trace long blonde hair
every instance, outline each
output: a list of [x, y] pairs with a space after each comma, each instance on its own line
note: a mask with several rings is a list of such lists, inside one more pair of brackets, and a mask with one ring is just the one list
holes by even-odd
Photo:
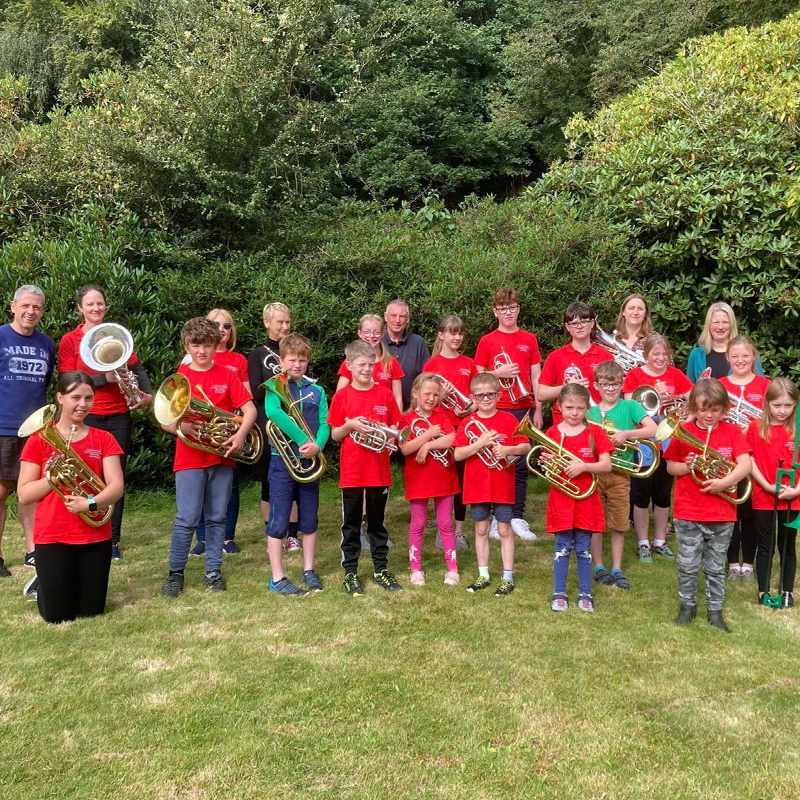
[[232, 315], [226, 310], [221, 308], [217, 308], [211, 310], [206, 316], [206, 320], [213, 321], [217, 315], [222, 315], [231, 325], [231, 334], [226, 346], [226, 350], [233, 350], [236, 344], [237, 339], [236, 328]]
[[437, 336], [432, 350], [431, 357], [435, 357], [441, 353], [443, 346], [443, 342], [438, 333], [457, 333], [466, 334], [466, 329], [465, 324], [461, 318], [455, 315], [447, 315], [441, 319], [437, 330]]
[[774, 419], [769, 409], [769, 403], [786, 395], [794, 404], [794, 409], [784, 426], [787, 435], [794, 436], [796, 432], [796, 412], [798, 403], [800, 399], [800, 392], [795, 384], [786, 378], [778, 377], [772, 380], [766, 390], [761, 420], [759, 422], [759, 436], [769, 442], [771, 426], [778, 424]]
[[728, 341], [738, 335], [738, 328], [735, 313], [730, 305], [724, 302], [717, 302], [712, 304], [708, 308], [705, 319], [704, 327], [698, 340], [698, 344], [708, 353], [713, 349], [713, 338], [710, 331], [711, 321], [714, 314], [718, 312], [724, 312], [727, 314], [731, 327]]
[[434, 373], [428, 372], [423, 372], [415, 378], [412, 386], [408, 411], [416, 411], [418, 408], [418, 395], [423, 385], [427, 382], [432, 382], [439, 386], [441, 395], [442, 382]]
[[[389, 369], [391, 363], [392, 357], [383, 343], [382, 337], [375, 348], [377, 355], [377, 359], [385, 370]], [[382, 333], [384, 329], [384, 321], [378, 314], [363, 314], [359, 321], [358, 331], [360, 332], [366, 322], [371, 322], [380, 326]]]
[[635, 299], [641, 300], [645, 307], [645, 313], [639, 334], [639, 339], [643, 339], [654, 332], [649, 306], [645, 298], [640, 293], [634, 293], [627, 296], [622, 302], [616, 323], [616, 329], [618, 336], [625, 340], [628, 336], [627, 323], [623, 313], [628, 303]]

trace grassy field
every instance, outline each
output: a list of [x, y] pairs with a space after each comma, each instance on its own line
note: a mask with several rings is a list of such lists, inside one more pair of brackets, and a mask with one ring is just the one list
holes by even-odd
[[[2, 628], [0, 718], [3, 798], [238, 799], [332, 797], [365, 800], [373, 798], [674, 798], [795, 800], [800, 797], [799, 616], [757, 607], [753, 585], [731, 587], [724, 610], [734, 635], [725, 636], [700, 618], [687, 630], [671, 624], [677, 609], [674, 563], [638, 564], [633, 537], [627, 543], [625, 569], [634, 588], [629, 592], [598, 586], [595, 614], [550, 612], [552, 540], [517, 545], [517, 592], [502, 599], [443, 586], [444, 561], [431, 536], [423, 556], [429, 586], [411, 589], [407, 581], [407, 508], [398, 491], [390, 503], [391, 562], [406, 590], [391, 595], [367, 582], [367, 596], [353, 600], [342, 593], [338, 550], [340, 515], [336, 486], [323, 485], [319, 566], [327, 591], [301, 599], [271, 595], [256, 487], [246, 488], [237, 539], [244, 552], [225, 559], [226, 594], [211, 594], [202, 587], [202, 559], [190, 559], [186, 593], [175, 602], [161, 596], [174, 505], [169, 495], [133, 496], [126, 506], [123, 561], [112, 566], [108, 613], [102, 618], [49, 627], [21, 594], [30, 571], [21, 567], [21, 532], [10, 521], [3, 548], [14, 576], [0, 582]], [[531, 495], [529, 520], [541, 531], [544, 496]], [[476, 574], [473, 551], [459, 555], [464, 578]], [[299, 579], [300, 555], [287, 556], [288, 575]], [[492, 543], [493, 580], [499, 578], [499, 547]], [[577, 594], [574, 560], [569, 581], [572, 599]], [[363, 561], [362, 579], [372, 574]]]

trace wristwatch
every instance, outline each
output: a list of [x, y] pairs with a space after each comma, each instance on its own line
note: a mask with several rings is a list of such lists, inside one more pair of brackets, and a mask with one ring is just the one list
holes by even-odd
[[95, 500], [93, 495], [86, 495], [89, 502], [89, 509], [88, 507], [89, 512], [93, 513], [98, 511], [98, 506]]

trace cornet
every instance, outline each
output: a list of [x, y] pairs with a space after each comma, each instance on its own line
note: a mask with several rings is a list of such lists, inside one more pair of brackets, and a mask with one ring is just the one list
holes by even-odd
[[[412, 421], [410, 425], [410, 432], [415, 438], [421, 435], [431, 427], [429, 420], [424, 417], [419, 413]], [[452, 451], [451, 447], [446, 449], [431, 449], [429, 452], [430, 456], [432, 457], [445, 467], [449, 467], [450, 464], [449, 455]]]
[[728, 394], [731, 401], [731, 406], [725, 418], [726, 420], [736, 424], [739, 428], [747, 427], [751, 422], [762, 418], [762, 410], [744, 399], [744, 387], [742, 387], [740, 396], [736, 396], [728, 390]]
[[[672, 411], [659, 423], [656, 433], [656, 441], [663, 442], [672, 437], [682, 441], [700, 452], [694, 459], [690, 474], [697, 483], [701, 484], [708, 480], [725, 478], [736, 468], [736, 464], [708, 446], [713, 428], [708, 429], [705, 443], [688, 431], [681, 425], [679, 416], [676, 411]], [[739, 505], [743, 503], [749, 498], [752, 491], [752, 479], [747, 475], [745, 488], [741, 496], [737, 496], [737, 486], [735, 486], [718, 494], [721, 498], [735, 505]]]
[[[564, 371], [564, 378], [565, 384], [569, 378], [574, 382], [584, 380], [584, 376], [581, 369], [573, 364]], [[589, 404], [590, 407], [598, 405], [591, 395], [590, 389]]]
[[[500, 385], [508, 394], [510, 402], [515, 404], [531, 396], [531, 392], [526, 389], [518, 373], [514, 378], [499, 378]], [[515, 363], [502, 347], [500, 353], [496, 355], [493, 364], [493, 369], [497, 369], [503, 366]]]
[[[65, 440], [54, 422], [56, 405], [47, 405], [30, 415], [19, 428], [18, 435], [23, 438], [36, 434], [57, 451], [48, 460], [45, 466], [45, 476], [49, 484], [62, 500], [71, 495], [84, 497], [95, 496], [105, 489], [107, 484], [70, 448], [77, 426], [72, 425], [69, 437]], [[113, 509], [113, 504], [104, 509], [93, 512], [89, 511], [77, 514], [91, 527], [101, 527], [110, 519]]]
[[[487, 446], [478, 451], [477, 454], [481, 461], [489, 468], [501, 471], [514, 465], [519, 460], [519, 456], [508, 456], [502, 460], [498, 459], [493, 450], [493, 446]], [[465, 423], [463, 431], [471, 444], [475, 442], [489, 430], [477, 417], [473, 417]]]
[[[567, 477], [562, 472], [572, 460], [583, 462], [578, 456], [570, 452], [565, 453], [563, 446], [563, 435], [559, 444], [544, 433], [533, 426], [527, 413], [516, 428], [515, 435], [523, 435], [536, 442], [526, 457], [526, 463], [529, 471], [537, 475], [568, 496], [576, 500], [582, 500], [592, 495], [597, 485], [597, 480], [595, 474], [587, 473], [591, 479], [590, 485], [583, 491], [574, 480]], [[551, 456], [540, 463], [540, 458], [545, 453]]]
[[449, 381], [437, 373], [435, 377], [444, 384], [448, 384], [452, 387], [450, 392], [440, 400], [440, 405], [452, 411], [457, 417], [462, 418], [470, 414], [474, 406], [473, 401], [468, 397], [462, 393]]
[[361, 421], [371, 429], [367, 434], [359, 431], [352, 431], [349, 435], [351, 439], [364, 448], [373, 452], [379, 453], [385, 450], [395, 453], [408, 438], [410, 432], [408, 427], [399, 430], [384, 423], [372, 420], [362, 419]]
[[133, 352], [133, 341], [130, 332], [122, 326], [114, 323], [103, 323], [91, 329], [82, 339], [79, 350], [81, 359], [91, 369], [97, 372], [110, 372], [114, 375], [130, 409], [141, 402], [143, 398], [135, 374], [128, 368], [127, 364]]

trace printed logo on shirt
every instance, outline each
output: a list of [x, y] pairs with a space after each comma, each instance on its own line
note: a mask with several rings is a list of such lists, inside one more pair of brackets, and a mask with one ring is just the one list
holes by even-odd
[[239, 373], [237, 367], [233, 364], [225, 364], [224, 367], [235, 373]]
[[14, 375], [29, 376], [45, 376], [47, 371], [47, 364], [45, 360], [37, 358], [27, 358], [15, 356], [9, 359], [8, 366], [8, 372]]
[[722, 446], [718, 447], [713, 447], [717, 452], [724, 457], [730, 460], [733, 460], [733, 448], [730, 446]]
[[392, 378], [391, 377], [387, 372], [383, 371], [379, 371], [377, 374], [377, 379], [381, 381], [388, 381]]
[[470, 369], [466, 368], [459, 368], [458, 372], [461, 376], [466, 377], [470, 377], [471, 373]]
[[102, 451], [97, 449], [87, 448], [85, 452], [87, 456], [97, 459], [102, 459]]
[[372, 412], [378, 416], [386, 416], [388, 413], [388, 407], [383, 405], [375, 405]]
[[593, 456], [593, 451], [591, 447], [581, 447], [578, 454], [583, 461], [591, 460]]
[[214, 384], [209, 387], [211, 391], [219, 395], [223, 395], [227, 389], [227, 385]]
[[521, 352], [526, 353], [530, 352], [530, 348], [529, 345], [523, 344], [516, 344], [516, 349]]

